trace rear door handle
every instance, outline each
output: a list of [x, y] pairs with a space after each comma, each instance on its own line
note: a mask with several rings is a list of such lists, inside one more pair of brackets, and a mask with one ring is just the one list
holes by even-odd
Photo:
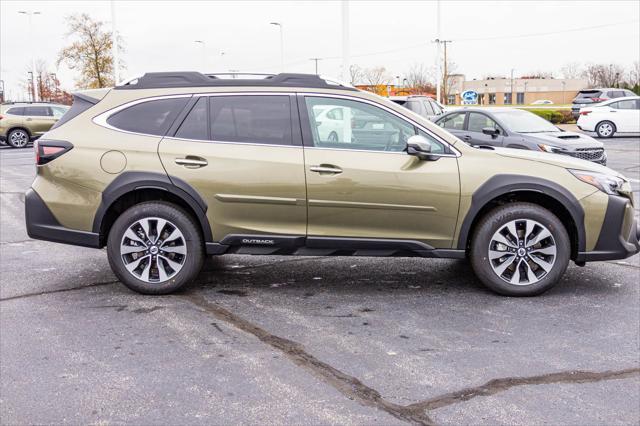
[[464, 135], [463, 138], [463, 140], [467, 141], [471, 141], [472, 139], [472, 137], [468, 135]]
[[188, 156], [184, 158], [176, 158], [175, 161], [176, 164], [184, 166], [188, 168], [198, 168], [203, 167], [208, 165], [207, 160], [203, 158], [195, 156]]
[[310, 166], [310, 171], [322, 174], [339, 174], [343, 172], [343, 170], [337, 166], [329, 165], [321, 164], [323, 165], [314, 166]]

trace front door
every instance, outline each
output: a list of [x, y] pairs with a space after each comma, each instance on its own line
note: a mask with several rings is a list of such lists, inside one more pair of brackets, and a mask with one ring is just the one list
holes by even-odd
[[24, 115], [23, 119], [25, 125], [29, 130], [33, 136], [40, 136], [49, 130], [54, 125], [57, 120], [53, 115], [52, 109], [48, 106], [24, 106]]
[[[305, 149], [305, 170], [307, 182], [308, 210], [308, 240], [318, 237], [341, 240], [373, 239], [388, 240], [413, 240], [435, 248], [450, 248], [456, 224], [459, 202], [459, 181], [457, 160], [454, 155], [442, 157], [435, 161], [422, 161], [405, 153], [407, 139], [418, 132], [417, 127], [389, 110], [366, 101], [336, 97], [301, 95], [299, 104], [303, 122]], [[351, 119], [344, 124], [350, 126], [351, 140], [336, 142], [325, 139], [323, 130], [319, 128], [314, 112], [336, 106], [342, 107]], [[446, 153], [445, 144], [421, 130], [421, 134], [429, 139], [434, 153]]]
[[299, 125], [292, 126], [293, 119], [298, 123], [295, 95], [244, 94], [242, 95], [202, 96], [194, 98], [191, 109], [182, 123], [174, 124], [171, 136], [163, 138], [159, 146], [160, 157], [169, 177], [184, 180], [200, 194], [208, 205], [207, 215], [215, 241], [232, 240], [236, 243], [260, 244], [261, 239], [251, 239], [252, 235], [290, 235], [304, 236], [306, 232], [306, 195], [302, 148]]
[[[474, 112], [469, 112], [466, 131], [465, 135], [470, 144], [475, 145], [502, 146], [504, 138], [504, 132], [493, 119], [484, 113]], [[496, 135], [488, 135], [483, 133], [483, 128], [497, 129], [500, 133]]]

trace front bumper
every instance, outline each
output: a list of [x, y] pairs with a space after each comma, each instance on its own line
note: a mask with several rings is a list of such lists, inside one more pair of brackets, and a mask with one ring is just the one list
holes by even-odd
[[63, 226], [59, 223], [42, 199], [33, 189], [29, 189], [25, 195], [25, 216], [27, 233], [30, 238], [67, 244], [96, 248], [100, 248], [99, 235], [96, 233], [70, 229]]
[[611, 195], [609, 198], [604, 220], [596, 245], [593, 251], [585, 252], [579, 252], [575, 261], [578, 263], [584, 262], [623, 259], [640, 252], [640, 225], [634, 218], [634, 214], [633, 207], [630, 200], [624, 197]]

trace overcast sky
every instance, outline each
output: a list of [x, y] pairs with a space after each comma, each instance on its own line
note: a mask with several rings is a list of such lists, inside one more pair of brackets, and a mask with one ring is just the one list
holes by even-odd
[[[285, 60], [287, 72], [315, 72], [311, 57], [330, 58], [319, 62], [320, 74], [339, 76], [341, 61], [341, 6], [339, 1], [280, 2], [276, 1], [248, 2], [116, 1], [118, 31], [124, 39], [126, 51], [121, 55], [127, 66], [124, 76], [138, 75], [148, 71], [177, 70], [201, 70], [203, 66], [202, 47], [193, 40], [206, 40], [206, 72], [231, 70], [277, 72], [280, 65], [279, 28], [268, 24], [273, 21], [284, 22]], [[539, 70], [557, 71], [567, 62], [617, 63], [627, 68], [640, 59], [640, 1], [453, 1], [441, 0], [442, 38], [454, 40], [448, 51], [459, 72], [472, 79], [488, 74], [508, 75], [513, 67], [517, 76]], [[430, 41], [436, 38], [436, 2], [350, 1], [351, 62], [363, 67], [384, 66], [392, 76], [403, 75], [415, 62], [431, 66], [435, 63], [435, 46]], [[74, 85], [75, 74], [62, 65], [56, 69], [55, 61], [59, 50], [71, 41], [66, 36], [65, 15], [85, 12], [95, 19], [111, 23], [110, 1], [5, 1], [0, 2], [0, 68], [7, 92], [20, 93], [19, 83], [26, 75], [30, 62], [26, 16], [18, 14], [18, 10], [37, 10], [43, 14], [34, 17], [35, 57], [46, 61], [62, 82], [63, 87], [71, 89]]]

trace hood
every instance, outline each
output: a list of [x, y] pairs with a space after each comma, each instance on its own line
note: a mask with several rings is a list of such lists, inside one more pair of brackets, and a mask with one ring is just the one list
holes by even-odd
[[604, 144], [587, 135], [575, 132], [565, 131], [566, 132], [559, 131], [557, 132], [533, 133], [527, 134], [519, 134], [531, 141], [552, 145], [569, 149], [582, 148], [603, 148]]
[[567, 155], [555, 154], [538, 151], [527, 150], [507, 148], [495, 148], [493, 152], [503, 157], [515, 158], [534, 161], [552, 165], [568, 169], [572, 169], [596, 172], [617, 176], [627, 180], [623, 175], [609, 168], [590, 161], [578, 159]]

